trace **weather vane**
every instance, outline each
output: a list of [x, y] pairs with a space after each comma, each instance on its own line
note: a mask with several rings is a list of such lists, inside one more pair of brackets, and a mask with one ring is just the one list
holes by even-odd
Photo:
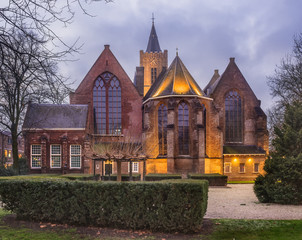
[[176, 56], [178, 56], [178, 47], [176, 47]]
[[152, 19], [151, 17], [152, 21], [152, 24], [154, 24], [154, 18], [155, 20], [154, 15], [154, 13], [152, 13]]

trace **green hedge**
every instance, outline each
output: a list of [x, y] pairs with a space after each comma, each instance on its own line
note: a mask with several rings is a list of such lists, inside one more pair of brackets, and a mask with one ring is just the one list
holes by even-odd
[[68, 174], [59, 176], [61, 178], [65, 178], [71, 180], [87, 181], [92, 180], [99, 180], [100, 176], [100, 174], [96, 174], [95, 176], [90, 174]]
[[214, 174], [188, 174], [188, 178], [195, 179], [208, 180], [209, 182], [209, 186], [226, 186], [227, 184], [227, 178], [229, 178], [225, 175], [223, 175], [216, 173], [212, 173]]
[[6, 209], [16, 213], [18, 218], [38, 221], [42, 221], [62, 223], [78, 225], [89, 225], [107, 227], [134, 229], [148, 229], [153, 231], [176, 232], [190, 232], [199, 231], [201, 227], [203, 217], [206, 211], [207, 205], [208, 184], [207, 181], [192, 181], [138, 182], [96, 182], [62, 181], [62, 179], [58, 181], [5, 180], [0, 182], [0, 199], [3, 203]]
[[[141, 174], [132, 174], [132, 180], [135, 181], [140, 181], [141, 177]], [[129, 181], [130, 179], [130, 175], [128, 174], [122, 174], [122, 181]], [[110, 176], [110, 181], [117, 181], [117, 174], [113, 174], [111, 175]], [[104, 175], [106, 176], [103, 176], [103, 180], [107, 181], [109, 180], [109, 176], [108, 175]]]
[[145, 177], [145, 181], [157, 181], [171, 179], [182, 179], [181, 174], [147, 174]]

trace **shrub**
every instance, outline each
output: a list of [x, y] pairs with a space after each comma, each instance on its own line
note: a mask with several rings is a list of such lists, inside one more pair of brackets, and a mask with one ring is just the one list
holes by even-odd
[[171, 179], [182, 179], [181, 174], [149, 174], [145, 176], [145, 181], [157, 181]]
[[[108, 175], [103, 176], [103, 180], [108, 181], [108, 180], [113, 181], [117, 181], [117, 174], [114, 174], [110, 175], [110, 180]], [[140, 181], [141, 177], [141, 174], [132, 174], [132, 180], [135, 181]], [[126, 174], [122, 174], [122, 181], [130, 181], [130, 175]]]
[[49, 181], [9, 180], [1, 181], [0, 188], [0, 195], [6, 209], [16, 213], [18, 218], [39, 221], [46, 221], [79, 225], [90, 225], [134, 229], [148, 229], [153, 231], [178, 232], [192, 232], [200, 230], [207, 205], [208, 183], [204, 181], [160, 182], [92, 182], [68, 181]]
[[218, 173], [215, 173], [211, 174], [188, 174], [188, 178], [194, 179], [198, 179], [207, 180], [209, 181], [209, 186], [226, 186], [227, 184], [227, 177], [226, 175], [222, 175]]
[[62, 175], [58, 176], [61, 178], [65, 178], [71, 180], [87, 181], [92, 180], [99, 180], [100, 176], [100, 174], [96, 174], [95, 176], [90, 174], [68, 174], [64, 175]]
[[16, 171], [14, 170], [12, 166], [6, 167], [4, 165], [0, 165], [0, 176], [12, 176], [16, 175]]

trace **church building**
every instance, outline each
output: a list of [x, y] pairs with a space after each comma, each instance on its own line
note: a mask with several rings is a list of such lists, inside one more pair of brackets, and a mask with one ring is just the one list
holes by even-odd
[[[263, 173], [263, 167], [268, 151], [268, 143], [267, 118], [260, 106], [261, 102], [255, 95], [237, 65], [234, 58], [231, 58], [224, 72], [220, 75], [217, 69], [207, 85], [202, 89], [194, 79], [177, 53], [172, 63], [168, 66], [168, 50], [161, 50], [153, 21], [146, 51], [140, 50], [140, 64], [136, 69], [134, 81], [130, 79], [107, 45], [76, 90], [70, 94], [70, 104], [55, 105], [51, 104], [29, 104], [23, 127], [25, 153], [32, 173], [88, 173], [99, 172], [104, 168], [97, 163], [96, 170], [89, 154], [95, 143], [121, 142], [128, 138], [134, 138], [142, 141], [148, 158], [145, 166], [139, 162], [132, 162], [133, 173], [181, 173], [184, 177], [189, 173], [220, 173], [228, 176], [229, 180], [253, 180], [259, 173]], [[129, 173], [129, 163], [122, 163], [122, 173]], [[113, 163], [113, 174], [117, 171], [115, 163]]]

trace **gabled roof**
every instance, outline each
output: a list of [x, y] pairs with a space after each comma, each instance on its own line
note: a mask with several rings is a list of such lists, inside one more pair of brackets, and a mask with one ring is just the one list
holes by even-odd
[[167, 96], [173, 95], [178, 96], [180, 95], [205, 96], [205, 95], [191, 75], [181, 60], [178, 55], [177, 55], [168, 69], [165, 73], [160, 75], [149, 90], [145, 96], [144, 100], [149, 98]]
[[214, 75], [212, 77], [210, 81], [204, 89], [204, 92], [208, 95], [210, 95], [211, 94], [213, 89], [215, 88], [218, 83], [220, 79], [220, 77], [218, 69], [215, 69], [214, 71]]
[[161, 52], [161, 51], [158, 39], [155, 28], [154, 23], [153, 21], [152, 26], [149, 38], [148, 45], [146, 51], [147, 52]]
[[30, 104], [28, 107], [23, 126], [23, 130], [36, 129], [57, 129], [84, 130], [86, 127], [87, 116], [88, 110], [88, 105], [80, 105], [64, 104], [60, 105], [56, 104]]

